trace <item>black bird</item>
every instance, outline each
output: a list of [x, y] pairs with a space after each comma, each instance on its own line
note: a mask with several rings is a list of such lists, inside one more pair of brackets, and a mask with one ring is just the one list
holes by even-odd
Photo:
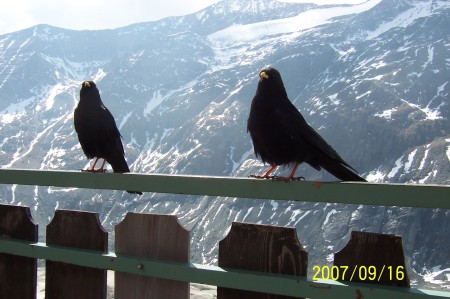
[[[270, 169], [261, 176], [253, 175], [253, 177], [278, 179], [286, 181], [293, 179], [298, 166], [304, 162], [308, 164], [317, 170], [323, 168], [339, 179], [346, 181], [364, 181], [350, 165], [344, 161], [334, 149], [307, 123], [301, 114], [288, 98], [280, 73], [276, 69], [269, 67], [260, 71], [257, 90], [252, 102], [247, 127], [252, 139], [256, 156], [261, 158], [263, 162], [271, 165]], [[269, 175], [279, 166], [293, 164], [295, 166], [288, 177], [274, 177]]]
[[[120, 133], [116, 125], [114, 118], [110, 112], [105, 106], [101, 100], [99, 92], [94, 81], [83, 81], [80, 92], [80, 100], [77, 107], [74, 112], [74, 125], [82, 148], [88, 159], [96, 158], [91, 168], [82, 171], [93, 172], [104, 172], [105, 161], [111, 165], [115, 173], [125, 173], [130, 171], [124, 156], [124, 150], [121, 139]], [[94, 168], [99, 159], [103, 159], [103, 163], [99, 169]], [[126, 191], [135, 194], [143, 194], [139, 191]]]

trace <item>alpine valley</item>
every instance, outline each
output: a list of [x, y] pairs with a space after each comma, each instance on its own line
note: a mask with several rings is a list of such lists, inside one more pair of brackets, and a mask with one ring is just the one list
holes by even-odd
[[[415, 184], [450, 184], [450, 0], [370, 0], [358, 5], [324, 6], [268, 0], [224, 0], [194, 14], [127, 26], [111, 30], [75, 31], [41, 25], [0, 36], [0, 164], [3, 168], [77, 170], [88, 165], [73, 128], [73, 112], [78, 102], [82, 80], [95, 80], [103, 101], [115, 117], [123, 138], [127, 160], [133, 172], [244, 177], [267, 169], [255, 156], [246, 126], [251, 101], [256, 89], [259, 70], [270, 64], [281, 72], [288, 95], [310, 124], [368, 181]], [[352, 230], [402, 235], [412, 286], [450, 289], [450, 210], [257, 200], [145, 193], [140, 197], [120, 191], [10, 185], [0, 185], [0, 203], [31, 206], [33, 218], [39, 225], [41, 239], [56, 209], [73, 209], [98, 212], [104, 228], [111, 232], [127, 212], [175, 214], [183, 226], [191, 231], [191, 261], [198, 263], [216, 264], [218, 242], [226, 235], [233, 221], [296, 227], [299, 239], [309, 253], [309, 266], [330, 264], [334, 253], [347, 244]], [[332, 181], [336, 178], [303, 165], [297, 172], [308, 180]], [[279, 173], [284, 175], [290, 170], [282, 168]]]

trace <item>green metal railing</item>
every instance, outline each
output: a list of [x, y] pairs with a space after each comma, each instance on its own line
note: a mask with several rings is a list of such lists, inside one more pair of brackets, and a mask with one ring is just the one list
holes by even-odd
[[0, 169], [0, 183], [5, 184], [34, 185], [46, 186], [122, 190], [138, 190], [146, 192], [199, 195], [282, 200], [372, 205], [450, 209], [450, 186], [434, 185], [419, 185], [385, 184], [337, 182], [333, 183], [323, 182], [299, 181], [289, 183], [266, 180], [245, 178], [174, 175], [148, 174], [121, 174], [109, 173], [99, 174], [68, 171]]
[[[51, 171], [0, 169], [0, 184], [11, 184], [125, 190], [139, 190], [146, 192], [237, 197], [282, 200], [340, 203], [450, 209], [450, 186], [355, 183], [324, 183], [304, 181], [287, 183], [245, 178], [190, 176], [145, 174], [97, 174], [68, 171]], [[180, 263], [148, 259], [143, 258], [54, 246], [50, 246], [44, 243], [29, 242], [0, 238], [0, 252], [29, 257], [63, 262], [77, 265], [168, 279], [206, 284], [239, 289], [299, 297], [320, 298], [355, 298], [355, 292], [364, 292], [365, 299], [386, 297], [387, 298], [450, 298], [450, 292], [430, 290], [387, 287], [355, 283], [343, 283], [332, 281], [313, 281], [308, 278], [231, 269], [224, 269], [220, 267], [189, 263]]]

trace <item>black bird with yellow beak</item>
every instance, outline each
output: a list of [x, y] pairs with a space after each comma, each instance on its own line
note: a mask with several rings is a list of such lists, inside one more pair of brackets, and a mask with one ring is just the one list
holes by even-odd
[[[247, 129], [252, 139], [256, 156], [261, 158], [263, 162], [271, 165], [268, 171], [262, 175], [252, 175], [258, 178], [269, 178], [287, 181], [294, 179], [296, 170], [301, 163], [306, 163], [318, 170], [323, 168], [336, 177], [345, 181], [364, 181], [351, 166], [342, 159], [339, 155], [312, 127], [308, 125], [301, 114], [288, 98], [280, 73], [276, 69], [269, 67], [260, 71], [257, 90], [252, 102], [248, 120]], [[275, 177], [270, 175], [279, 165], [293, 165], [293, 169], [288, 177]]]
[[[125, 155], [120, 133], [116, 125], [114, 118], [110, 112], [105, 106], [101, 100], [99, 92], [94, 81], [83, 81], [80, 92], [80, 100], [74, 112], [74, 124], [82, 149], [88, 159], [96, 158], [91, 168], [82, 171], [93, 172], [104, 172], [105, 161], [109, 163], [115, 173], [125, 173], [130, 171], [124, 156]], [[103, 159], [101, 167], [95, 170], [95, 167], [99, 159]], [[126, 191], [135, 194], [143, 194], [139, 191]]]

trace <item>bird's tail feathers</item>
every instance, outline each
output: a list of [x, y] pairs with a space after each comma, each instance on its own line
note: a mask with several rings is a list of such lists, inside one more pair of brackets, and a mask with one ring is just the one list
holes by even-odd
[[325, 163], [321, 165], [323, 168], [336, 177], [341, 180], [346, 181], [358, 181], [367, 182], [364, 178], [360, 177], [356, 171], [352, 168], [347, 167], [344, 165], [336, 161], [330, 161], [329, 163]]
[[144, 194], [140, 191], [133, 191], [127, 190], [125, 191], [131, 194], [136, 194], [140, 195]]
[[123, 173], [130, 172], [130, 170], [124, 157], [120, 155], [116, 155], [118, 156], [108, 159], [107, 160], [107, 161], [111, 166], [113, 170], [114, 173]]
[[[115, 174], [116, 173], [125, 173], [130, 172], [130, 170], [124, 157], [123, 156], [119, 156], [112, 159], [107, 160], [108, 162], [111, 166]], [[140, 191], [134, 191], [126, 190], [127, 192], [131, 194], [135, 194], [142, 195], [142, 192]]]

